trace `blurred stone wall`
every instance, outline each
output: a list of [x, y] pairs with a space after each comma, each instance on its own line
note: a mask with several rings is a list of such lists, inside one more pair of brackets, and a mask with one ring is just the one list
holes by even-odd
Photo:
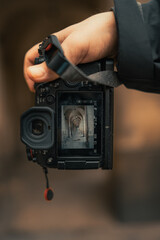
[[160, 208], [159, 204], [160, 198], [159, 177], [160, 165], [160, 95], [156, 94], [150, 94], [127, 89], [123, 86], [116, 90], [115, 103], [116, 103], [115, 112], [115, 149], [116, 147], [115, 157], [116, 161], [114, 167], [112, 183], [113, 192], [112, 199], [113, 209], [118, 218], [124, 221], [143, 221], [160, 220]]
[[[8, 166], [19, 167], [19, 158], [26, 158], [24, 148], [19, 139], [19, 121], [20, 115], [34, 103], [34, 95], [30, 93], [25, 83], [23, 76], [23, 60], [25, 52], [36, 43], [40, 41], [46, 36], [69, 25], [82, 20], [89, 16], [98, 12], [105, 11], [113, 5], [112, 1], [96, 0], [86, 0], [76, 1], [70, 0], [66, 1], [62, 0], [56, 1], [51, 0], [41, 1], [43, 0], [13, 1], [9, 0], [5, 2], [0, 0], [1, 5], [0, 12], [0, 106], [1, 113], [0, 120], [0, 140], [1, 148], [0, 157], [1, 161], [0, 163], [1, 169]], [[123, 86], [115, 90], [115, 151], [114, 168], [109, 182], [107, 179], [107, 184], [111, 186], [110, 191], [111, 204], [115, 215], [121, 220], [128, 221], [147, 220], [160, 219], [160, 208], [159, 204], [160, 196], [159, 182], [160, 160], [160, 96], [127, 89]], [[7, 173], [2, 170], [1, 175]]]

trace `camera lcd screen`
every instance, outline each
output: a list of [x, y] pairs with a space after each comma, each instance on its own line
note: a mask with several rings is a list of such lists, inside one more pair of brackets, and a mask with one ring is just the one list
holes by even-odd
[[94, 147], [94, 105], [62, 105], [61, 108], [61, 148], [64, 149], [93, 149]]
[[58, 96], [57, 107], [58, 111], [57, 122], [57, 141], [56, 141], [58, 149], [58, 154], [60, 157], [86, 156], [100, 156], [102, 151], [102, 141], [103, 135], [102, 131], [103, 121], [103, 93], [101, 92], [83, 91], [85, 92], [65, 92], [61, 91], [63, 92], [58, 92]]

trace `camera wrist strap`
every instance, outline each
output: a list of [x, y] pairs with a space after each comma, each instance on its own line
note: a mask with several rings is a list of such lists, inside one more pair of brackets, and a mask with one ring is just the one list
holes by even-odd
[[53, 190], [49, 187], [49, 182], [47, 174], [48, 174], [48, 171], [46, 167], [43, 167], [43, 170], [45, 174], [46, 182], [46, 190], [45, 188], [44, 196], [45, 200], [49, 201], [52, 200], [52, 199], [54, 196]]
[[100, 84], [105, 85], [109, 87], [116, 87], [120, 85], [122, 83], [118, 80], [117, 73], [110, 69], [102, 71], [99, 71], [95, 73], [88, 76], [85, 74], [76, 66], [70, 62], [68, 60], [64, 55], [63, 50], [56, 36], [54, 35], [50, 35], [49, 37], [45, 39], [39, 47], [39, 58], [35, 58], [35, 64], [38, 64], [44, 62], [42, 61], [46, 61], [47, 66], [59, 75], [61, 79], [74, 83], [74, 82], [87, 81], [91, 81], [91, 82]]

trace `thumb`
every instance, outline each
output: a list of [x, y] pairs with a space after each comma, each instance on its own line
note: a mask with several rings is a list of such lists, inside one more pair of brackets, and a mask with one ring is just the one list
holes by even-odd
[[27, 70], [27, 74], [30, 80], [30, 81], [39, 83], [44, 82], [46, 82], [54, 80], [59, 77], [57, 74], [47, 67], [46, 63], [44, 61], [43, 63], [36, 65], [29, 66]]
[[[33, 84], [34, 82], [39, 83], [44, 82], [48, 82], [54, 80], [59, 77], [54, 71], [48, 68], [46, 62], [43, 62], [43, 63], [35, 65], [28, 66], [27, 70], [27, 74], [26, 74], [31, 83], [28, 84], [34, 85]], [[68, 37], [61, 45], [64, 51], [65, 56], [69, 59], [68, 60], [75, 64], [78, 64], [81, 58], [80, 56], [82, 53], [82, 51], [80, 51], [81, 47], [80, 46], [76, 46], [75, 42], [79, 42], [77, 41], [75, 41], [75, 37]]]

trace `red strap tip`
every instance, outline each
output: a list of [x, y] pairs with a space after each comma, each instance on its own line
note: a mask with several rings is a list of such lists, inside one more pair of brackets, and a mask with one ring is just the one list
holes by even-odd
[[44, 49], [47, 51], [51, 49], [52, 45], [51, 43]]
[[46, 188], [48, 189], [45, 189], [44, 193], [44, 197], [46, 201], [51, 201], [53, 198], [54, 194], [52, 189], [50, 188]]

